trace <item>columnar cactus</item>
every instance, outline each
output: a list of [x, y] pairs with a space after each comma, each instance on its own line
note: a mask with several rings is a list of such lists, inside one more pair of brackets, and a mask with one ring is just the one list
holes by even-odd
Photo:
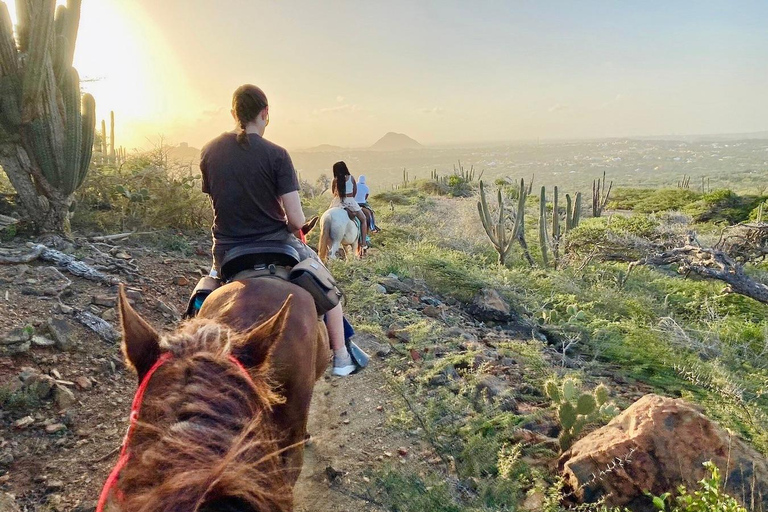
[[575, 201], [575, 205], [572, 201], [570, 195], [566, 194], [566, 221], [565, 234], [579, 225], [580, 220], [581, 202], [581, 194], [580, 192], [576, 194]]
[[549, 266], [548, 249], [549, 242], [546, 221], [547, 223], [546, 214], [546, 190], [545, 186], [542, 186], [540, 196], [539, 232], [539, 240], [543, 263], [544, 267]]
[[504, 265], [514, 240], [518, 240], [528, 261], [532, 265], [533, 263], [528, 250], [524, 235], [524, 226], [525, 204], [527, 196], [524, 181], [521, 179], [518, 195], [518, 203], [516, 211], [511, 211], [509, 216], [515, 216], [511, 231], [507, 227], [507, 211], [504, 204], [501, 189], [497, 191], [498, 213], [498, 218], [494, 223], [486, 198], [484, 183], [480, 179], [480, 200], [477, 204], [481, 222], [488, 236], [499, 255], [499, 264]]
[[581, 392], [573, 379], [568, 378], [563, 381], [562, 386], [558, 386], [557, 382], [553, 380], [548, 380], [543, 387], [546, 394], [557, 408], [557, 416], [562, 429], [558, 440], [562, 451], [568, 450], [585, 425], [601, 418], [615, 416], [618, 412], [618, 408], [612, 403], [608, 402], [608, 388], [603, 384], [598, 385], [592, 393]]
[[116, 163], [115, 142], [115, 116], [114, 111], [110, 111], [110, 137], [109, 156], [112, 161]]
[[15, 36], [7, 5], [0, 1], [0, 163], [17, 193], [22, 212], [39, 231], [69, 231], [69, 211], [73, 201], [73, 193], [83, 183], [92, 156], [95, 122], [95, 102], [91, 94], [81, 96], [79, 75], [72, 65], [80, 15], [81, 0], [68, 0], [67, 5], [56, 8], [56, 0], [17, 0], [17, 23]]
[[602, 179], [593, 180], [593, 194], [592, 199], [593, 217], [600, 217], [608, 201], [613, 182], [611, 181], [610, 185], [606, 187], [606, 174], [604, 171]]

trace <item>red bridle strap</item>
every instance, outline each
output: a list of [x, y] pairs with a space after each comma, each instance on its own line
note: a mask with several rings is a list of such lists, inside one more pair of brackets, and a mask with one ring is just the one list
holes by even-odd
[[[118, 461], [113, 469], [110, 473], [104, 485], [97, 505], [96, 512], [103, 512], [112, 490], [116, 488], [119, 474], [130, 458], [130, 453], [128, 450], [129, 441], [139, 417], [141, 407], [145, 391], [152, 376], [162, 365], [174, 357], [170, 352], [166, 352], [161, 355], [150, 369], [145, 375], [136, 391], [132, 404], [128, 429], [122, 443], [120, 454]], [[229, 358], [244, 374], [251, 381], [250, 375], [242, 364], [235, 357], [230, 355]]]

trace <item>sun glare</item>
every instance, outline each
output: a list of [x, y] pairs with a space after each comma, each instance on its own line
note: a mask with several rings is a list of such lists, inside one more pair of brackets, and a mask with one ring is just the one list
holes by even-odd
[[[97, 128], [103, 118], [108, 122], [110, 110], [116, 113], [116, 144], [129, 148], [140, 147], [145, 148], [158, 142], [161, 135], [172, 138], [178, 127], [194, 121], [194, 116], [185, 117], [185, 112], [190, 112], [188, 105], [198, 103], [173, 52], [151, 20], [138, 6], [116, 0], [87, 0], [83, 3], [74, 63], [81, 77], [83, 92], [89, 92], [95, 97], [97, 108]], [[7, 2], [12, 19], [16, 19], [15, 2]], [[59, 0], [58, 4], [67, 3]]]

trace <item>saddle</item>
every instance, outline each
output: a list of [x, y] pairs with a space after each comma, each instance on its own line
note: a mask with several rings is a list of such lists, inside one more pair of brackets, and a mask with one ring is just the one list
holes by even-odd
[[227, 283], [238, 280], [268, 278], [280, 279], [293, 283], [309, 292], [314, 299], [318, 315], [322, 315], [337, 305], [343, 295], [332, 276], [322, 264], [311, 259], [301, 261], [298, 252], [292, 246], [271, 242], [260, 242], [237, 247], [227, 252], [221, 264], [220, 279], [207, 276], [200, 279], [192, 292], [184, 318], [192, 318], [197, 315], [205, 300], [214, 290]]

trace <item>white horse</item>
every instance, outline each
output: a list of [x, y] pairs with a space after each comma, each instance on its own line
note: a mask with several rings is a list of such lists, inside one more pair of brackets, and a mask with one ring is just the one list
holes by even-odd
[[353, 220], [351, 220], [346, 209], [339, 207], [332, 207], [325, 211], [320, 219], [320, 224], [321, 230], [318, 251], [319, 256], [324, 263], [329, 259], [336, 259], [340, 250], [345, 252], [343, 246], [349, 246], [351, 249], [351, 254], [358, 255], [359, 237], [359, 229], [357, 223]]

